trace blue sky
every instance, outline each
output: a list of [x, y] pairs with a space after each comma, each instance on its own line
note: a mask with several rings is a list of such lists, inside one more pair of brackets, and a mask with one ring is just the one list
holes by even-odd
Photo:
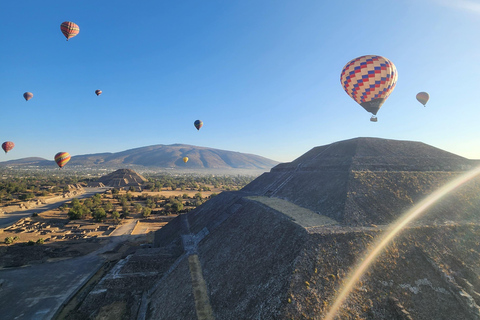
[[[206, 1], [75, 1], [30, 1], [1, 1], [0, 6], [0, 103], [1, 112], [0, 141], [14, 141], [16, 146], [9, 154], [0, 156], [0, 161], [36, 156], [52, 159], [58, 151], [66, 151], [73, 155], [119, 151], [148, 145], [181, 143], [256, 154], [279, 161], [291, 161], [316, 146], [356, 137], [374, 137], [419, 141], [470, 158], [480, 159], [480, 89], [480, 54], [478, 36], [480, 29], [480, 1], [447, 0], [361, 1], [276, 0]], [[397, 86], [380, 110], [377, 123], [369, 122], [370, 115], [344, 92], [339, 79], [343, 66], [352, 59], [367, 54], [383, 55], [395, 64], [398, 72]], [[80, 34], [67, 42], [59, 29], [62, 21], [72, 21], [80, 25]], [[419, 91], [427, 91], [431, 98], [425, 108], [414, 97]], [[192, 124], [197, 119], [203, 120], [204, 126], [198, 133]], [[35, 96], [27, 103], [22, 96], [27, 90]], [[97, 88], [104, 92], [99, 98], [93, 93]]]

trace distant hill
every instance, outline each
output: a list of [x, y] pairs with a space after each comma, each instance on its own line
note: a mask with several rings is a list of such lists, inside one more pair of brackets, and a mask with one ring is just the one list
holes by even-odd
[[15, 160], [11, 160], [2, 162], [0, 162], [0, 166], [27, 166], [31, 165], [40, 166], [46, 166], [55, 165], [54, 161], [49, 161], [43, 158], [37, 157], [27, 157], [29, 158], [24, 158]]
[[[170, 168], [183, 169], [236, 169], [269, 170], [279, 162], [256, 155], [210, 148], [179, 144], [172, 145], [157, 145], [142, 147], [114, 153], [102, 153], [73, 156], [67, 166], [103, 167], [114, 168], [120, 168], [129, 165], [134, 165], [148, 167]], [[54, 161], [50, 161], [40, 158], [25, 158], [23, 159], [0, 162], [0, 166], [23, 166], [27, 165], [46, 166], [55, 166]], [[183, 157], [189, 157], [188, 163], [183, 163]]]

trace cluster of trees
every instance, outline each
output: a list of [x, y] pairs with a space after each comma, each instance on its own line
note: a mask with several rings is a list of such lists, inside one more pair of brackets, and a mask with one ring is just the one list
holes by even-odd
[[152, 196], [145, 193], [136, 196], [129, 192], [121, 194], [118, 189], [112, 189], [113, 199], [107, 199], [105, 195], [96, 194], [93, 197], [82, 200], [74, 198], [69, 205], [65, 204], [59, 208], [66, 213], [71, 220], [92, 218], [98, 222], [104, 221], [110, 219], [117, 221], [122, 218], [126, 218], [132, 213], [140, 214], [144, 217], [148, 217], [154, 212], [164, 215], [177, 214], [186, 212], [200, 205], [210, 197], [203, 197], [201, 193], [196, 193], [192, 198], [187, 195], [166, 197], [164, 196]]
[[[173, 214], [177, 214], [185, 212], [189, 209], [192, 209], [200, 205], [210, 197], [203, 197], [201, 193], [196, 193], [193, 197], [189, 197], [186, 193], [181, 196], [174, 196], [166, 197], [162, 195], [148, 195], [146, 192], [136, 196], [129, 192], [125, 194], [119, 194], [119, 189], [112, 189], [113, 198], [117, 200], [124, 210], [132, 206], [137, 213], [146, 208], [152, 209], [150, 211], [157, 208], [163, 209], [159, 212], [164, 215]], [[141, 209], [141, 203], [144, 203], [145, 207]], [[143, 211], [141, 212], [146, 216]]]
[[187, 190], [210, 191], [210, 187], [207, 185], [211, 185], [215, 188], [221, 188], [228, 191], [231, 190], [236, 190], [241, 188], [252, 181], [256, 177], [250, 176], [215, 176], [211, 175], [205, 176], [196, 176], [192, 175], [182, 176], [174, 176], [166, 174], [157, 174], [146, 177], [148, 181], [145, 188], [145, 189], [153, 191], [159, 191], [163, 189], [172, 190]]
[[60, 208], [63, 210], [68, 210], [68, 214], [69, 218], [73, 220], [78, 219], [84, 219], [90, 216], [96, 221], [100, 222], [107, 219], [107, 211], [111, 216], [111, 218], [117, 220], [121, 217], [119, 213], [113, 210], [113, 204], [108, 201], [102, 201], [102, 196], [99, 194], [95, 194], [93, 197], [85, 199], [84, 201], [81, 201], [76, 198], [72, 200], [69, 208], [66, 204]]

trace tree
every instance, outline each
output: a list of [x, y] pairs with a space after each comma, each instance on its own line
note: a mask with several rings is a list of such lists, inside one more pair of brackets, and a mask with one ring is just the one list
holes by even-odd
[[94, 201], [91, 199], [86, 199], [83, 204], [85, 206], [89, 209], [93, 209], [94, 207]]
[[117, 222], [120, 217], [120, 213], [119, 215], [118, 211], [113, 211], [112, 214], [112, 218], [116, 220]]
[[93, 217], [97, 222], [100, 222], [106, 219], [106, 213], [104, 209], [100, 207], [94, 210]]
[[171, 206], [173, 212], [176, 213], [180, 212], [184, 208], [183, 203], [177, 200], [175, 200], [174, 202], [173, 200], [172, 206], [172, 208]]
[[86, 215], [90, 213], [90, 210], [85, 206], [80, 204], [73, 207], [69, 210], [68, 215], [71, 220], [75, 220], [84, 218]]
[[152, 210], [150, 210], [152, 209], [148, 207], [144, 207], [142, 211], [142, 213], [143, 217], [147, 217], [150, 216]]
[[105, 210], [105, 211], [109, 212], [113, 210], [113, 204], [111, 202], [107, 201], [104, 205], [103, 207]]
[[71, 203], [72, 207], [74, 207], [80, 205], [80, 203], [79, 199], [75, 198], [73, 199], [72, 199]]
[[143, 208], [141, 204], [137, 203], [134, 205], [134, 210], [137, 214], [138, 213], [142, 212], [142, 208]]
[[150, 198], [149, 197], [146, 201], [146, 207], [153, 208], [155, 208], [155, 204], [153, 200]]

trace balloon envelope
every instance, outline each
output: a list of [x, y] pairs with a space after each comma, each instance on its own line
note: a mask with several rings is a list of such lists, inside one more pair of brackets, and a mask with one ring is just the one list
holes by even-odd
[[79, 33], [79, 26], [72, 22], [66, 21], [61, 24], [61, 30], [64, 35], [67, 39], [67, 41], [71, 38], [75, 36]]
[[367, 111], [375, 115], [382, 105], [392, 92], [395, 87], [398, 78], [396, 68], [392, 62], [383, 57], [375, 55], [365, 55], [352, 60], [346, 64], [341, 73], [341, 83], [346, 93]]
[[421, 92], [416, 95], [416, 99], [425, 106], [429, 99], [429, 94], [425, 92]]
[[66, 164], [70, 159], [71, 157], [69, 153], [67, 152], [60, 152], [56, 154], [54, 158], [57, 165], [61, 168], [66, 165]]
[[184, 163], [187, 163], [189, 159], [188, 157], [184, 157], [183, 159]]
[[33, 98], [33, 93], [29, 92], [25, 92], [23, 95], [23, 96], [27, 102], [29, 100], [32, 98]]
[[96, 90], [95, 93], [97, 96], [101, 95], [102, 93], [102, 91], [100, 90]]
[[14, 143], [10, 141], [7, 141], [2, 144], [2, 148], [5, 152], [6, 153], [14, 148], [15, 144]]
[[197, 129], [198, 130], [203, 126], [203, 122], [200, 120], [196, 120], [194, 123], [194, 125]]

